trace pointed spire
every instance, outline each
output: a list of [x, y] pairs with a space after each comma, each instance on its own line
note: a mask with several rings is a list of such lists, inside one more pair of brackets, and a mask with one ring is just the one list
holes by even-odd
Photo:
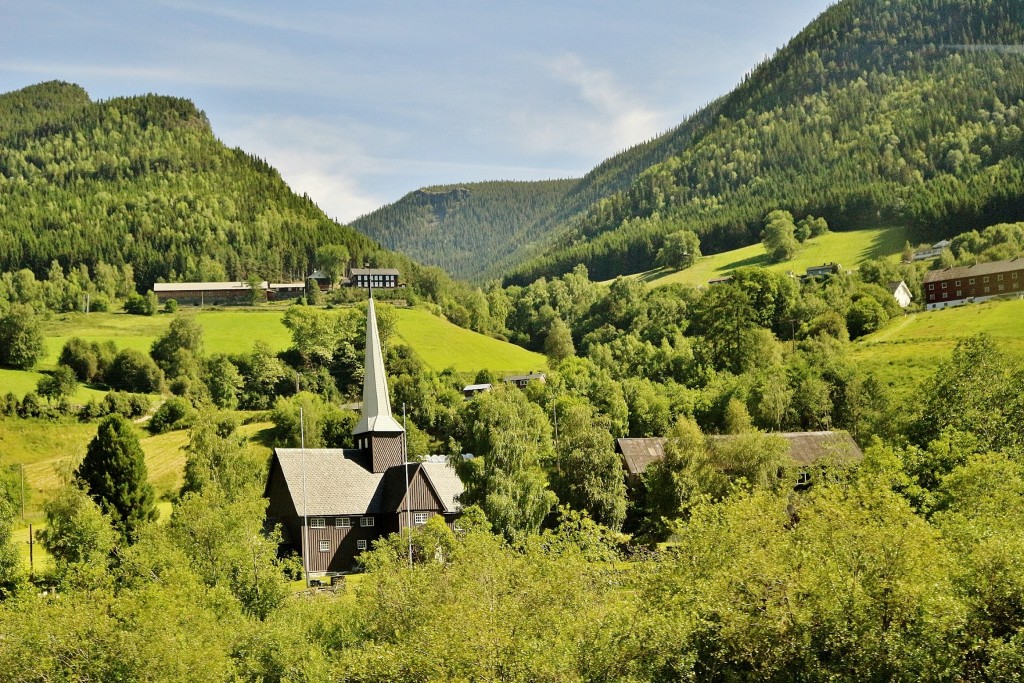
[[366, 329], [366, 339], [362, 415], [352, 434], [358, 435], [370, 433], [403, 433], [404, 429], [392, 416], [387, 380], [375, 311], [374, 301], [372, 297], [368, 301]]

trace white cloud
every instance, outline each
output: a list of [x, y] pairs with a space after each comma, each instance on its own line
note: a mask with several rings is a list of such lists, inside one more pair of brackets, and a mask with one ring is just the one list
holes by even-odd
[[646, 105], [637, 96], [618, 84], [610, 71], [588, 67], [578, 55], [568, 54], [542, 63], [550, 79], [572, 89], [571, 96], [550, 100], [558, 103], [558, 108], [532, 107], [515, 112], [510, 116], [525, 144], [535, 151], [571, 153], [598, 160], [642, 141], [670, 127], [678, 116]]

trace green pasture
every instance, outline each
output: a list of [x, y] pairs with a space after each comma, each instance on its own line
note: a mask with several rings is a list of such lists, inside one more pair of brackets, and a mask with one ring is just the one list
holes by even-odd
[[654, 286], [681, 283], [697, 286], [706, 284], [708, 280], [725, 276], [738, 267], [747, 266], [760, 266], [774, 271], [804, 274], [808, 267], [833, 262], [852, 269], [865, 260], [883, 257], [890, 257], [900, 254], [909, 235], [908, 231], [901, 227], [884, 228], [828, 233], [807, 241], [793, 259], [779, 263], [769, 262], [762, 243], [718, 254], [703, 257], [692, 267], [679, 271], [660, 268], [636, 276]]
[[[39, 381], [44, 374], [33, 371], [23, 371], [0, 368], [0, 394], [6, 394], [12, 391], [19, 399], [31, 391], [35, 391]], [[70, 398], [74, 402], [83, 404], [94, 398], [102, 398], [105, 392], [79, 385], [78, 391]]]
[[416, 351], [425, 364], [436, 371], [451, 367], [460, 372], [475, 373], [483, 368], [499, 373], [527, 372], [546, 368], [546, 360], [544, 356], [507, 342], [500, 341], [459, 327], [422, 309], [398, 309], [397, 336]]
[[876, 372], [891, 385], [898, 387], [911, 387], [931, 373], [939, 362], [948, 358], [959, 340], [981, 333], [988, 333], [996, 339], [998, 346], [1009, 356], [1024, 362], [1024, 299], [988, 302], [902, 316], [891, 321], [882, 329], [855, 342], [850, 355], [859, 364]]

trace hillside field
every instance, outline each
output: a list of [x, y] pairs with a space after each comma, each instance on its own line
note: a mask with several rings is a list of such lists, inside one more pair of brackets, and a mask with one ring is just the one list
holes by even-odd
[[1024, 361], [1024, 299], [988, 302], [908, 315], [892, 320], [881, 330], [854, 342], [850, 356], [860, 364], [879, 373], [889, 384], [898, 388], [910, 386], [928, 376], [939, 362], [948, 358], [959, 340], [981, 333], [991, 334], [1001, 349], [1012, 358]]
[[[452, 367], [459, 372], [472, 373], [486, 368], [498, 373], [523, 372], [546, 367], [544, 355], [458, 327], [424, 309], [397, 308], [399, 338], [414, 349], [428, 366], [436, 370]], [[131, 348], [147, 353], [154, 340], [168, 327], [172, 316], [161, 314], [152, 317], [113, 313], [71, 313], [55, 316], [43, 324], [46, 353], [36, 370], [50, 370], [56, 367], [62, 347], [67, 340], [76, 336], [91, 341], [113, 341], [119, 348]], [[290, 332], [282, 325], [283, 307], [194, 311], [186, 308], [181, 313], [194, 316], [203, 328], [205, 352], [210, 353], [237, 353], [249, 351], [258, 338], [267, 343], [273, 351], [282, 351], [291, 344]], [[41, 373], [0, 369], [0, 393], [12, 392], [19, 397], [36, 388]], [[81, 387], [74, 399], [83, 403], [94, 397], [102, 397], [103, 392]]]
[[674, 283], [682, 283], [696, 286], [705, 285], [709, 280], [727, 275], [734, 269], [744, 266], [760, 266], [774, 271], [804, 274], [807, 267], [835, 262], [848, 269], [856, 268], [861, 262], [869, 259], [895, 256], [900, 254], [909, 236], [909, 231], [901, 227], [883, 228], [841, 232], [831, 232], [807, 241], [793, 259], [779, 263], [770, 262], [761, 243], [722, 253], [703, 257], [691, 268], [678, 271], [661, 268], [635, 275], [653, 286], [661, 286]]

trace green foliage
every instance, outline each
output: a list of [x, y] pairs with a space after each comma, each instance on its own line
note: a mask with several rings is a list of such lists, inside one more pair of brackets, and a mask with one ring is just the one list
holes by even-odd
[[145, 296], [135, 293], [129, 294], [124, 303], [124, 309], [126, 313], [136, 315], [153, 316], [157, 311], [157, 301], [155, 296], [151, 290]]
[[119, 390], [140, 393], [158, 393], [163, 385], [163, 373], [150, 357], [133, 349], [122, 349], [114, 357], [104, 375], [104, 382], [111, 387]]
[[143, 525], [157, 518], [153, 489], [147, 481], [147, 471], [144, 454], [132, 424], [119, 415], [112, 415], [99, 424], [97, 434], [88, 445], [85, 457], [75, 472], [76, 482], [86, 490], [104, 513], [110, 516], [114, 527], [125, 541], [130, 543], [136, 540]]
[[61, 364], [51, 373], [40, 380], [37, 386], [38, 395], [50, 401], [59, 401], [71, 396], [76, 392], [78, 385], [74, 370], [67, 366]]
[[563, 360], [575, 355], [575, 349], [572, 338], [571, 332], [565, 322], [559, 318], [555, 318], [550, 327], [544, 345], [544, 351], [551, 366], [556, 366]]
[[39, 541], [55, 562], [54, 573], [58, 582], [66, 589], [81, 588], [95, 589], [104, 586], [110, 581], [109, 566], [112, 552], [121, 538], [112, 526], [111, 520], [89, 496], [86, 492], [73, 485], [67, 485], [54, 493], [44, 505], [47, 527], [38, 533]]
[[15, 304], [5, 311], [0, 306], [0, 366], [23, 370], [32, 369], [45, 353], [45, 346], [39, 321], [30, 305]]
[[762, 235], [762, 241], [769, 258], [774, 261], [784, 261], [793, 258], [800, 244], [795, 236], [795, 226], [792, 214], [787, 211], [775, 210], [767, 215]]
[[537, 530], [557, 501], [556, 495], [549, 490], [542, 464], [552, 457], [552, 428], [542, 409], [529, 401], [520, 390], [506, 385], [497, 387], [479, 396], [468, 404], [462, 446], [477, 457], [467, 462], [460, 472], [467, 488], [461, 499], [464, 505], [480, 505], [495, 529], [509, 538], [515, 538]]
[[352, 431], [358, 421], [358, 415], [353, 411], [341, 409], [313, 394], [305, 391], [290, 398], [279, 397], [275, 403], [271, 416], [276, 428], [278, 443], [291, 447], [299, 447], [303, 442], [307, 448], [348, 447], [352, 438]]
[[876, 331], [888, 320], [888, 315], [882, 306], [875, 298], [865, 297], [854, 302], [847, 312], [846, 321], [846, 326], [852, 339], [858, 338]]
[[196, 413], [190, 402], [183, 398], [175, 396], [169, 398], [158, 407], [146, 425], [148, 430], [153, 434], [160, 434], [167, 431], [186, 428], [191, 425]]
[[203, 351], [203, 333], [202, 326], [192, 316], [179, 315], [174, 318], [165, 332], [154, 341], [150, 349], [150, 355], [166, 374], [170, 366], [175, 352], [182, 350], [188, 351], [195, 357], [201, 356]]
[[660, 266], [679, 270], [691, 267], [701, 256], [699, 235], [690, 230], [681, 230], [669, 234], [665, 237], [664, 244], [657, 254], [656, 262]]

